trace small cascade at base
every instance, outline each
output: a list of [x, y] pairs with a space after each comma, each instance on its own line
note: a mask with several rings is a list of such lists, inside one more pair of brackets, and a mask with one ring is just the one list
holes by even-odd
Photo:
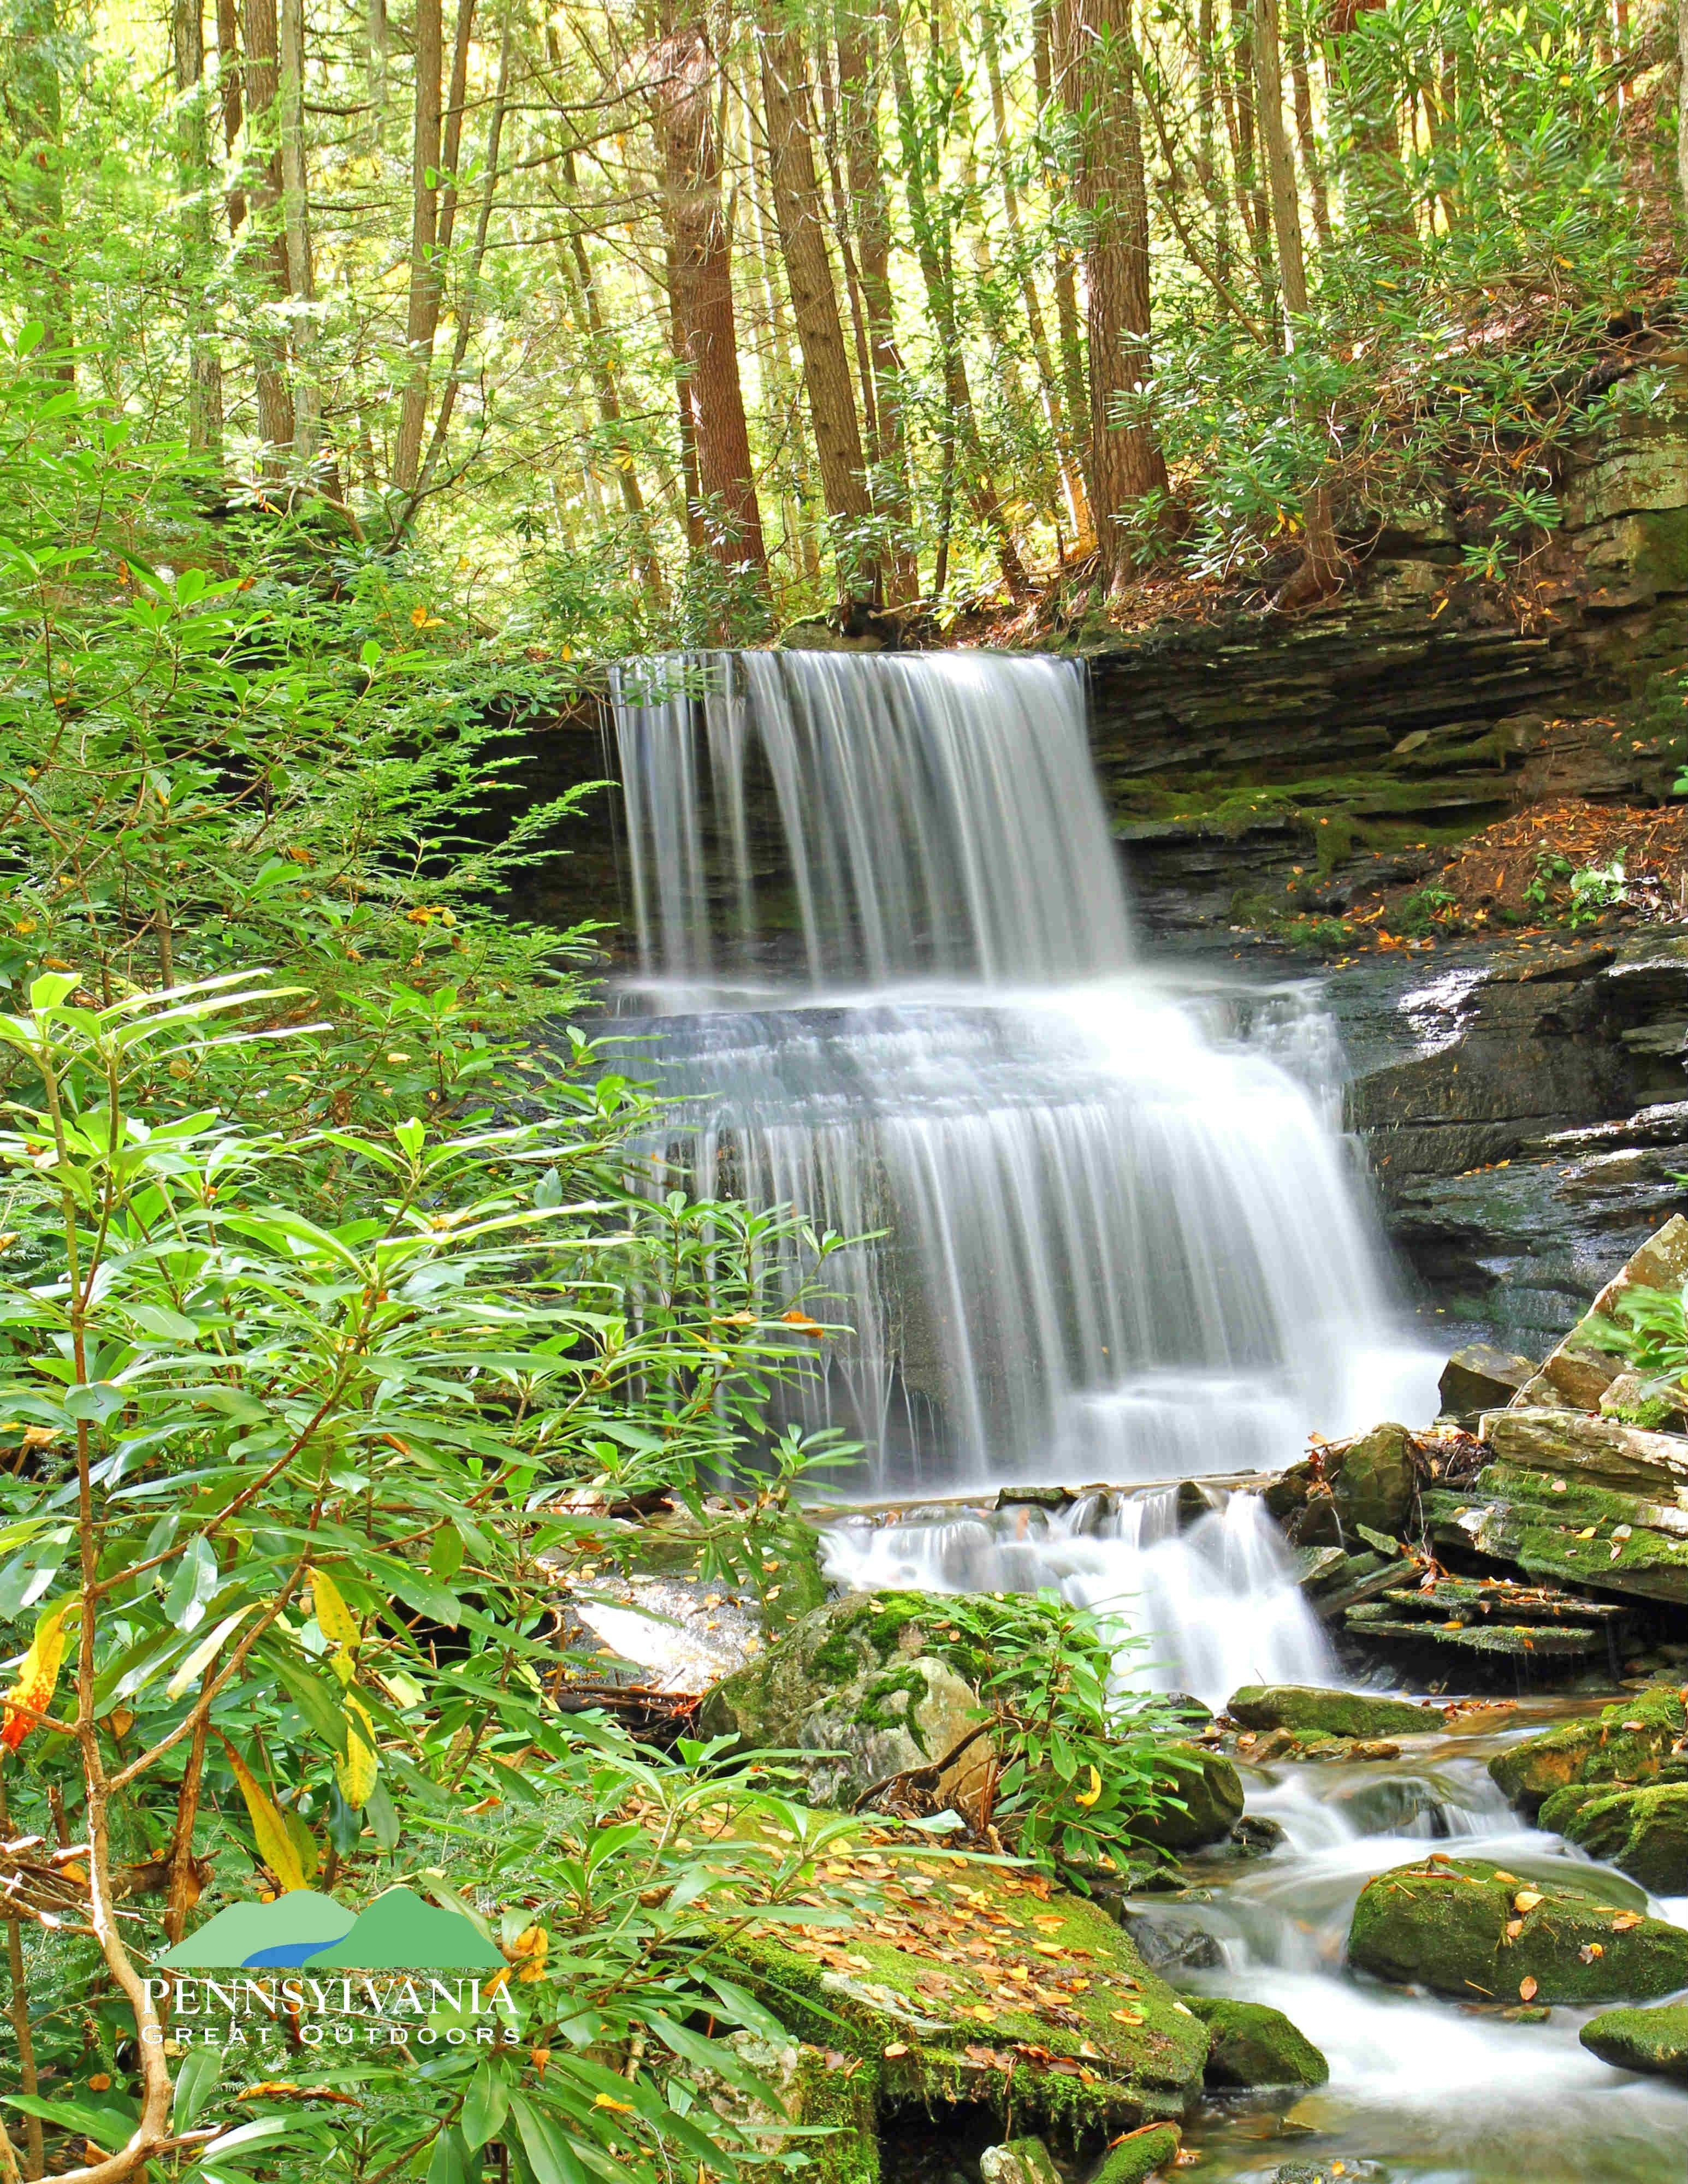
[[1428, 1415], [1429, 1376], [1391, 1334], [1385, 1278], [1362, 1189], [1336, 1119], [1340, 1061], [1328, 1022], [1306, 989], [1190, 981], [1176, 989], [1135, 965], [1119, 866], [1090, 766], [1083, 677], [1056, 660], [961, 653], [893, 657], [777, 653], [699, 656], [622, 669], [614, 694], [642, 967], [624, 1005], [644, 1007], [626, 1064], [672, 1094], [671, 1120], [649, 1149], [652, 1185], [792, 1206], [854, 1242], [826, 1264], [836, 1303], [811, 1308], [849, 1327], [795, 1396], [806, 1423], [836, 1424], [866, 1443], [874, 1491], [950, 1491], [996, 1477], [1132, 1482], [1251, 1471], [1292, 1459], [1310, 1428], [1332, 1435], [1396, 1412]]
[[823, 1533], [823, 1567], [833, 1580], [854, 1591], [911, 1590], [932, 1593], [1059, 1591], [1068, 1601], [1105, 1614], [1123, 1634], [1121, 1672], [1135, 1688], [1189, 1693], [1217, 1708], [1241, 1685], [1330, 1682], [1336, 1678], [1329, 1642], [1299, 1588], [1293, 1563], [1256, 1495], [1206, 1488], [1207, 1512], [1182, 1525], [1181, 1489], [1174, 1485], [1134, 1494], [1092, 1490], [1058, 1510], [1033, 1506], [916, 1510], [882, 1521], [866, 1516], [837, 1521]]

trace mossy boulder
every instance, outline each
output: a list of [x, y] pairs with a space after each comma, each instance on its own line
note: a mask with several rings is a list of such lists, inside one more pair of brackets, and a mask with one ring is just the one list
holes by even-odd
[[1193, 2009], [1146, 1966], [1128, 1936], [1099, 1905], [1063, 1892], [1042, 1878], [938, 1852], [883, 1861], [876, 1906], [852, 1929], [808, 1925], [725, 1940], [721, 1970], [748, 1987], [798, 2038], [827, 2047], [873, 2079], [876, 2102], [897, 2107], [980, 2105], [1022, 2131], [1069, 2142], [1183, 2115], [1200, 2091], [1210, 2040]]
[[[699, 1725], [705, 1735], [736, 1735], [749, 1747], [804, 1750], [818, 1755], [810, 1770], [809, 1797], [816, 1803], [848, 1807], [873, 1782], [939, 1762], [978, 1724], [978, 1693], [938, 1650], [945, 1613], [942, 1602], [914, 1593], [846, 1596], [805, 1614], [763, 1656], [713, 1688], [699, 1709]], [[988, 1738], [971, 1745], [937, 1786], [940, 1797], [962, 1799], [983, 1779], [991, 1756]]]
[[1574, 1785], [1607, 1785], [1620, 1787], [1671, 1780], [1688, 1780], [1688, 1713], [1679, 1689], [1656, 1685], [1627, 1697], [1593, 1717], [1574, 1721], [1507, 1748], [1490, 1761], [1489, 1773], [1509, 1799], [1531, 1815], [1555, 1792]]
[[1432, 1732], [1444, 1727], [1444, 1718], [1438, 1710], [1398, 1699], [1307, 1686], [1243, 1686], [1231, 1696], [1227, 1710], [1232, 1719], [1250, 1730], [1287, 1730], [1301, 1736], [1332, 1736], [1365, 1741]]
[[1633, 1790], [1586, 1784], [1572, 1785], [1547, 1799], [1540, 1810], [1538, 1825], [1562, 1835], [1601, 1861], [1613, 1864], [1657, 1896], [1688, 1893], [1688, 1781]]
[[1325, 2084], [1330, 2074], [1327, 2059], [1284, 2014], [1264, 2004], [1194, 1996], [1187, 1997], [1189, 2006], [1208, 2027], [1211, 2046], [1204, 2075], [1206, 2085], [1213, 2089], [1253, 2089]]
[[1422, 1864], [1396, 1868], [1369, 1881], [1357, 1902], [1347, 1945], [1351, 1963], [1381, 1978], [1465, 1998], [1563, 2003], [1654, 1998], [1688, 1984], [1688, 1932], [1613, 1901], [1614, 1886], [1595, 1875], [1585, 1886], [1562, 1880], [1529, 1881], [1490, 1861], [1435, 1857]]
[[1333, 1495], [1336, 1513], [1345, 1533], [1351, 1534], [1361, 1524], [1393, 1535], [1406, 1521], [1411, 1510], [1417, 1482], [1414, 1438], [1404, 1426], [1387, 1422], [1346, 1443], [1337, 1465], [1329, 1447], [1325, 1452], [1328, 1470], [1334, 1468]]
[[1143, 2127], [1120, 2138], [1110, 2148], [1089, 2181], [1089, 2184], [1139, 2184], [1174, 2163], [1181, 2148], [1181, 2133], [1175, 2125], [1163, 2124]]
[[1688, 2004], [1675, 2004], [1655, 2008], [1610, 2010], [1591, 2020], [1579, 2030], [1580, 2042], [1602, 2059], [1618, 2068], [1688, 2081]]
[[979, 2158], [979, 2169], [983, 2184], [1065, 2184], [1058, 2168], [1041, 2138], [1018, 2138], [985, 2148]]
[[1132, 1824], [1133, 1836], [1176, 1853], [1193, 1850], [1227, 1839], [1244, 1814], [1245, 1793], [1234, 1764], [1223, 1752], [1182, 1741], [1173, 1741], [1163, 1747], [1158, 1780], [1167, 1793], [1179, 1801], [1178, 1805], [1163, 1805], [1152, 1819]]

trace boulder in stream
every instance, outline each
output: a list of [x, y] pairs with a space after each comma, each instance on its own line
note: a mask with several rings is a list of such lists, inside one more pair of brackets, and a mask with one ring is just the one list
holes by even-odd
[[1245, 1792], [1233, 1762], [1222, 1752], [1190, 1743], [1174, 1741], [1163, 1747], [1165, 1768], [1164, 1787], [1179, 1803], [1165, 1805], [1150, 1819], [1134, 1824], [1132, 1832], [1137, 1838], [1176, 1853], [1193, 1850], [1227, 1839], [1243, 1817]]
[[1373, 1741], [1440, 1730], [1445, 1719], [1438, 1709], [1398, 1699], [1312, 1686], [1243, 1686], [1231, 1696], [1227, 1710], [1232, 1719], [1250, 1730], [1288, 1730], [1300, 1736], [1329, 1736]]
[[1652, 2008], [1611, 2010], [1593, 2018], [1580, 2029], [1581, 2044], [1603, 2060], [1618, 2068], [1688, 2081], [1688, 2004], [1674, 2004]]
[[1323, 1452], [1324, 1468], [1330, 1478], [1337, 1516], [1345, 1533], [1353, 1534], [1361, 1525], [1392, 1535], [1406, 1520], [1411, 1510], [1417, 1481], [1416, 1445], [1413, 1435], [1403, 1425], [1386, 1422], [1344, 1443], [1326, 1444]]
[[1441, 1412], [1468, 1422], [1474, 1421], [1478, 1414], [1505, 1407], [1538, 1370], [1534, 1362], [1524, 1357], [1480, 1341], [1454, 1351], [1443, 1369], [1438, 1387]]
[[1189, 1996], [1189, 2005], [1208, 2027], [1211, 2043], [1204, 2078], [1209, 2088], [1261, 2090], [1323, 2085], [1329, 2077], [1328, 2059], [1284, 2014], [1267, 2005], [1225, 1998]]
[[1688, 1780], [1637, 1789], [1617, 1789], [1603, 1785], [1576, 1784], [1554, 1793], [1541, 1807], [1537, 1824], [1550, 1832], [1557, 1832], [1602, 1863], [1615, 1865], [1657, 1896], [1688, 1893]]
[[1688, 1780], [1688, 1712], [1679, 1689], [1658, 1685], [1626, 1697], [1595, 1716], [1580, 1719], [1507, 1747], [1490, 1761], [1489, 1774], [1510, 1800], [1532, 1816], [1554, 1792], [1574, 1785], [1631, 1786], [1664, 1780]]
[[1161, 2124], [1140, 2128], [1121, 2137], [1111, 2145], [1089, 2181], [1089, 2184], [1139, 2184], [1174, 2163], [1181, 2148], [1181, 2132], [1176, 2125]]
[[1357, 1902], [1347, 1945], [1351, 1964], [1391, 1982], [1421, 1986], [1465, 1999], [1556, 2004], [1655, 1998], [1688, 1984], [1688, 1932], [1613, 1899], [1624, 1886], [1595, 1874], [1579, 1885], [1561, 1877], [1531, 1881], [1490, 1861], [1434, 1856], [1423, 1864], [1394, 1869], [1369, 1881]]

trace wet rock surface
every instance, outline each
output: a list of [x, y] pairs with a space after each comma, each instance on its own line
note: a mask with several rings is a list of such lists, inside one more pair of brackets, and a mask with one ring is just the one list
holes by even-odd
[[1596, 1873], [1583, 1885], [1560, 1879], [1532, 1880], [1488, 1860], [1433, 1858], [1423, 1864], [1396, 1868], [1368, 1882], [1357, 1902], [1347, 1947], [1351, 1964], [1380, 1978], [1463, 1997], [1548, 2005], [1661, 1997], [1688, 1983], [1688, 1931], [1657, 1920], [1617, 1900], [1619, 1890]]
[[1189, 2005], [1208, 2027], [1211, 2042], [1204, 2080], [1209, 2088], [1257, 2090], [1323, 2085], [1330, 2075], [1328, 2060], [1282, 2012], [1263, 2004], [1208, 1997], [1192, 1997]]
[[1416, 1702], [1311, 1686], [1245, 1686], [1233, 1695], [1227, 1709], [1233, 1720], [1252, 1730], [1286, 1730], [1304, 1736], [1323, 1736], [1347, 1739], [1377, 1740], [1401, 1735], [1422, 1735], [1443, 1727], [1440, 1711]]
[[1614, 2067], [1688, 2081], [1688, 2005], [1679, 2004], [1646, 2009], [1618, 2009], [1601, 2014], [1582, 2027], [1579, 2036], [1584, 2047]]
[[1688, 1780], [1643, 1789], [1603, 1790], [1591, 1784], [1571, 1785], [1546, 1799], [1538, 1815], [1539, 1825], [1560, 1833], [1601, 1863], [1613, 1864], [1657, 1896], [1688, 1894]]
[[1552, 1794], [1572, 1786], [1631, 1786], [1671, 1780], [1688, 1780], [1688, 1755], [1679, 1750], [1688, 1728], [1688, 1713], [1679, 1690], [1661, 1685], [1620, 1700], [1594, 1716], [1577, 1719], [1508, 1747], [1490, 1761], [1489, 1774], [1510, 1800], [1533, 1816]]

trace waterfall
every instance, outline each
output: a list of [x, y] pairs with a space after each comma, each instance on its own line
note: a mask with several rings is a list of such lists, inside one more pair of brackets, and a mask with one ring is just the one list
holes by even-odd
[[1252, 1471], [1292, 1458], [1309, 1428], [1331, 1434], [1390, 1413], [1401, 1365], [1365, 1202], [1334, 1119], [1334, 1039], [1306, 989], [1160, 979], [1134, 963], [1122, 874], [1089, 765], [1084, 677], [1066, 662], [966, 653], [889, 657], [772, 652], [694, 657], [622, 669], [613, 694], [647, 1017], [633, 1052], [676, 1100], [652, 1162], [655, 1181], [799, 1206], [855, 1242], [827, 1262], [835, 1317], [851, 1328], [800, 1394], [806, 1417], [840, 1424], [867, 1442], [876, 1487], [961, 1485], [1000, 1475], [1131, 1482]]

